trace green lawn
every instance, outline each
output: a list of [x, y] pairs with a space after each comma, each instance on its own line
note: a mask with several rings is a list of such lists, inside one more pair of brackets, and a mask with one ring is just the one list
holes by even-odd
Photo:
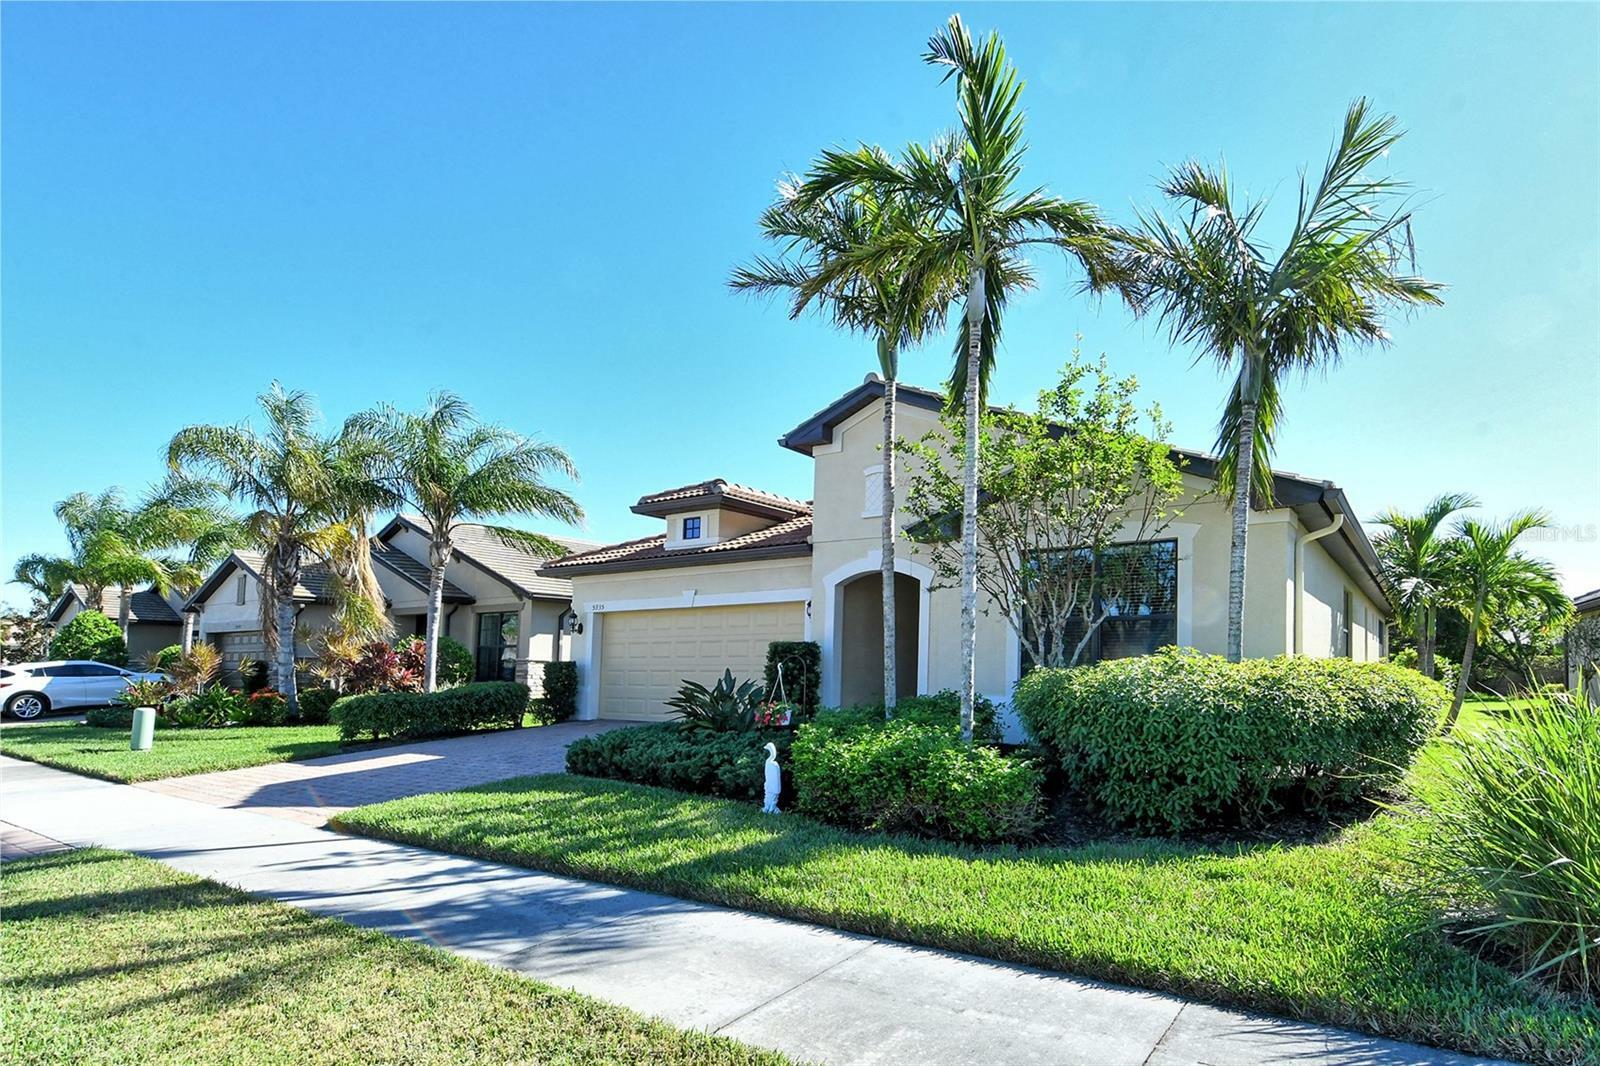
[[81, 724], [62, 723], [0, 730], [0, 753], [112, 781], [133, 782], [338, 754], [340, 748], [336, 726], [231, 727], [222, 729], [157, 729], [151, 751], [130, 752], [128, 730], [92, 728]]
[[169, 870], [154, 862], [115, 852], [87, 851], [7, 863], [0, 943], [0, 1060], [10, 1064], [186, 1062], [259, 1064], [572, 1062], [783, 1063], [783, 1057], [718, 1038], [680, 1030], [629, 1011], [430, 948], [323, 918]]
[[335, 825], [355, 832], [998, 958], [1491, 1055], [1562, 1064], [1600, 1061], [1600, 1009], [1546, 995], [1446, 944], [1431, 927], [1426, 901], [1388, 886], [1411, 827], [1389, 815], [1346, 831], [1331, 844], [1206, 849], [1155, 842], [1062, 848], [976, 850], [918, 840], [851, 834], [797, 816], [767, 817], [751, 806], [646, 787], [561, 775], [546, 775], [361, 808], [337, 817]]

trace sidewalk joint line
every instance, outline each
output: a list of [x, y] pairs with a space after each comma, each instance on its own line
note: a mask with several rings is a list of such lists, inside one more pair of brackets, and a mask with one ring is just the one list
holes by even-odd
[[860, 947], [788, 988], [784, 989], [720, 1025], [710, 1032], [721, 1034], [726, 1029], [778, 1000], [794, 992], [847, 962], [852, 960], [870, 948], [884, 942], [877, 938], [873, 938]]

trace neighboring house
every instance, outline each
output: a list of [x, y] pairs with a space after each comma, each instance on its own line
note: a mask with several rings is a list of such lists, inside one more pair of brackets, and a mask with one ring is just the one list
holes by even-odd
[[[571, 636], [563, 632], [570, 609], [570, 585], [565, 581], [537, 576], [536, 570], [547, 560], [505, 545], [481, 526], [467, 526], [458, 532], [456, 556], [447, 567], [444, 594], [444, 632], [475, 652], [477, 678], [524, 680], [537, 694], [542, 684], [542, 662], [570, 657]], [[238, 550], [225, 559], [187, 602], [186, 609], [199, 614], [198, 638], [215, 644], [223, 654], [225, 671], [234, 679], [242, 659], [266, 660], [267, 652], [261, 628], [260, 581], [262, 554]], [[373, 545], [372, 563], [398, 638], [425, 633], [429, 573], [425, 524], [419, 519], [398, 515], [379, 532]], [[309, 658], [316, 653], [307, 640], [333, 623], [335, 603], [333, 575], [321, 563], [304, 566], [294, 597], [297, 607], [297, 658]], [[589, 542], [552, 538], [574, 551], [594, 547]]]
[[[181, 642], [182, 636], [181, 597], [174, 593], [170, 600], [152, 588], [129, 591], [128, 662], [138, 666], [150, 653]], [[46, 619], [47, 623], [53, 630], [58, 630], [87, 607], [88, 590], [83, 585], [73, 584], [50, 606]], [[101, 602], [93, 607], [114, 621], [120, 621], [122, 590], [108, 587], [101, 595]]]
[[[579, 664], [581, 718], [666, 718], [665, 702], [686, 678], [707, 682], [728, 667], [739, 677], [760, 677], [768, 641], [779, 639], [815, 639], [822, 648], [822, 702], [830, 706], [881, 700], [881, 381], [874, 376], [779, 439], [780, 445], [812, 459], [814, 500], [806, 503], [716, 479], [642, 497], [632, 511], [661, 520], [665, 528], [654, 536], [567, 556], [542, 568], [542, 575], [569, 579], [581, 631], [572, 651]], [[1279, 473], [1274, 482], [1275, 506], [1252, 512], [1245, 629], [1245, 654], [1383, 657], [1391, 608], [1379, 583], [1376, 556], [1343, 492], [1330, 483]], [[1228, 502], [1214, 494], [1215, 460], [1199, 453], [1179, 452], [1187, 465], [1181, 515], [1147, 548], [1166, 564], [1138, 614], [1108, 621], [1095, 647], [1099, 657], [1141, 654], [1170, 643], [1222, 654], [1225, 648], [1230, 528]], [[959, 685], [961, 596], [955, 587], [937, 588], [923, 548], [901, 539], [896, 549], [898, 676], [904, 693], [938, 691]], [[1008, 622], [980, 595], [977, 641], [978, 691], [1003, 705], [1024, 668], [1022, 649]], [[915, 439], [938, 428], [942, 395], [901, 385], [897, 415], [901, 437]]]
[[1573, 599], [1575, 618], [1568, 631], [1565, 643], [1568, 688], [1575, 692], [1582, 689], [1592, 703], [1600, 703], [1600, 588], [1579, 595]]

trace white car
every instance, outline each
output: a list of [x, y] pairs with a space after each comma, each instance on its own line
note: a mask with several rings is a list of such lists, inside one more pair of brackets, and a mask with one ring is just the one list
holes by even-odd
[[0, 666], [0, 707], [7, 714], [19, 719], [31, 720], [48, 711], [110, 705], [135, 680], [164, 680], [167, 676], [158, 672], [139, 672], [88, 660], [66, 660]]

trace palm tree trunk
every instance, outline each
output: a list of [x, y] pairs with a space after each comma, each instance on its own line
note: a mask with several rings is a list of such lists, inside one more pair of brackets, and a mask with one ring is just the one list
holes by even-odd
[[980, 426], [979, 391], [982, 325], [986, 307], [982, 264], [973, 268], [969, 289], [967, 309], [967, 373], [965, 394], [966, 433], [963, 480], [961, 615], [961, 734], [963, 742], [972, 743], [975, 699], [975, 657], [976, 645], [978, 448]]
[[896, 379], [892, 376], [885, 379], [883, 426], [883, 460], [881, 480], [881, 541], [884, 705], [886, 719], [892, 719], [897, 700], [897, 646], [895, 580], [895, 457], [894, 453], [897, 387]]
[[[289, 718], [298, 718], [297, 688], [294, 632], [295, 610], [292, 596], [281, 591], [276, 604], [276, 622], [277, 642], [275, 680], [277, 689], [286, 699]], [[288, 591], [292, 591], [293, 585], [289, 584]]]
[[1240, 406], [1240, 418], [1236, 442], [1236, 457], [1232, 505], [1232, 529], [1228, 589], [1227, 656], [1230, 662], [1240, 662], [1243, 657], [1242, 633], [1246, 586], [1246, 573], [1248, 522], [1253, 474], [1254, 442], [1257, 406], [1253, 396], [1243, 399]]
[[1446, 733], [1450, 732], [1457, 720], [1467, 692], [1477, 639], [1477, 633], [1485, 598], [1481, 596], [1474, 602], [1474, 608], [1469, 619], [1461, 665], [1451, 705], [1442, 729]]
[[430, 543], [430, 578], [426, 625], [425, 650], [425, 692], [437, 691], [438, 653], [440, 639], [440, 627], [442, 620], [442, 600], [445, 578], [446, 564], [450, 554], [450, 548], [448, 544], [436, 539]]
[[1425, 605], [1420, 609], [1421, 619], [1418, 628], [1418, 643], [1419, 647], [1418, 668], [1424, 677], [1435, 678], [1435, 647], [1436, 635], [1435, 628], [1436, 622], [1434, 609], [1430, 606]]
[[194, 640], [196, 617], [195, 613], [191, 611], [183, 611], [182, 641], [181, 646], [182, 654], [186, 656], [192, 651]]
[[129, 639], [131, 616], [130, 591], [126, 584], [118, 586], [119, 592], [119, 623], [125, 648]]

